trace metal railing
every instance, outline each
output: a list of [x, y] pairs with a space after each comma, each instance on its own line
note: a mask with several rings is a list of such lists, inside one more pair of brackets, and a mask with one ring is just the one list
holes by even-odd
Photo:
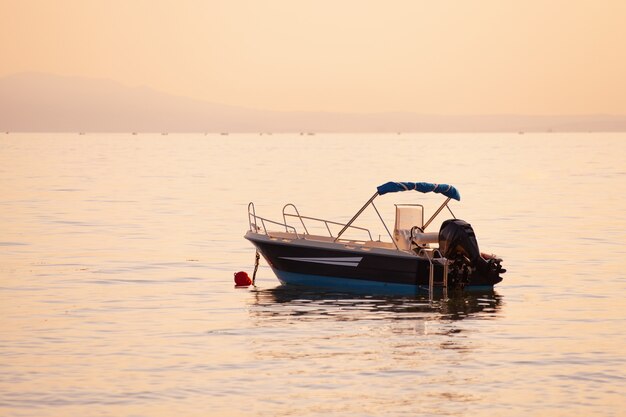
[[[443, 290], [443, 295], [444, 299], [447, 298], [448, 280], [448, 260], [444, 257], [443, 257], [438, 249], [421, 249], [418, 254], [418, 256], [427, 258], [429, 265], [429, 300], [433, 300], [435, 285], [440, 286]], [[443, 268], [442, 275], [442, 281], [435, 282], [434, 277], [434, 264], [436, 263], [440, 264]]]
[[[307, 216], [302, 216], [294, 204], [288, 202], [283, 208], [282, 212], [283, 216], [284, 224], [287, 225], [287, 217], [298, 218], [303, 227], [306, 235], [310, 234], [305, 224], [304, 220], [308, 220], [316, 222], [323, 223], [331, 238], [336, 238], [333, 234], [329, 225], [333, 225], [343, 227], [347, 225], [344, 223], [337, 222], [324, 219]], [[366, 228], [355, 226], [349, 226], [348, 228], [362, 231], [367, 233], [370, 241], [373, 240], [370, 230]], [[293, 207], [295, 214], [284, 212], [289, 207]]]
[[[261, 232], [267, 235], [268, 233], [267, 224], [277, 225], [284, 229], [288, 233], [294, 233], [297, 238], [302, 238], [308, 235], [311, 235], [305, 223], [305, 220], [315, 222], [322, 223], [328, 232], [330, 238], [334, 238], [330, 225], [341, 227], [345, 227], [344, 223], [337, 222], [324, 219], [301, 215], [295, 205], [291, 203], [286, 204], [283, 208], [283, 223], [282, 223], [258, 216], [256, 214], [254, 203], [250, 202], [248, 205], [248, 214], [250, 231], [257, 232]], [[297, 228], [287, 223], [289, 218], [297, 218], [302, 226], [304, 233], [298, 233]], [[369, 240], [373, 240], [370, 230], [366, 228], [354, 226], [348, 228], [366, 232], [369, 237]], [[296, 214], [286, 212], [288, 207], [292, 207]], [[355, 241], [353, 240], [345, 239], [348, 241]]]
[[268, 231], [266, 223], [268, 223], [284, 227], [288, 233], [290, 229], [295, 234], [297, 238], [301, 238], [300, 237], [295, 227], [289, 225], [264, 218], [256, 215], [255, 208], [253, 202], [250, 202], [248, 206], [248, 214], [250, 230], [256, 233], [260, 232], [262, 230], [264, 234], [268, 235]]

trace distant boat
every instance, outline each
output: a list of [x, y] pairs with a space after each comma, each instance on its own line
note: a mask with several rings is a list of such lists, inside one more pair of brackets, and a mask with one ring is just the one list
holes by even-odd
[[79, 132], [79, 135], [85, 135], [85, 132]]
[[137, 135], [137, 132], [132, 132], [132, 135]]
[[161, 135], [168, 135], [168, 132], [162, 132]]
[[222, 132], [221, 131], [220, 135], [226, 136], [230, 134], [227, 132]]

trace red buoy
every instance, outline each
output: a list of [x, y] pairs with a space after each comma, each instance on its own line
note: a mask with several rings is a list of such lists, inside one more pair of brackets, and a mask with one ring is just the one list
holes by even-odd
[[236, 286], [246, 287], [252, 285], [252, 281], [251, 279], [246, 272], [242, 271], [241, 271], [234, 274], [234, 279]]

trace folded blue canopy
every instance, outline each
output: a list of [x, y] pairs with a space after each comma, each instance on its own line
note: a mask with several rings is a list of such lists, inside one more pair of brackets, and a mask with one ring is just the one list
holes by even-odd
[[414, 190], [424, 193], [433, 192], [442, 194], [447, 197], [460, 201], [460, 194], [455, 187], [447, 184], [435, 184], [423, 182], [414, 183], [412, 182], [388, 182], [377, 187], [378, 194], [381, 195], [392, 192], [396, 192]]

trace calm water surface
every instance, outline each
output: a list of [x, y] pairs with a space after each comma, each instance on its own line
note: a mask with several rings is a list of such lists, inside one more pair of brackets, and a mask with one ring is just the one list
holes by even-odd
[[[0, 416], [486, 416], [621, 416], [626, 408], [626, 304], [626, 134], [300, 135], [151, 135], [3, 134], [0, 142]], [[376, 186], [389, 180], [446, 182], [458, 186], [463, 200], [452, 207], [456, 215], [473, 223], [482, 250], [501, 255], [509, 272], [493, 293], [460, 295], [430, 305], [424, 299], [338, 293], [281, 287], [265, 263], [261, 262], [256, 289], [233, 289], [233, 272], [253, 269], [254, 249], [245, 239], [247, 202], [254, 201], [259, 215], [279, 219], [283, 204], [294, 202], [303, 214], [345, 221], [373, 194]], [[393, 203], [417, 201], [419, 194], [381, 197], [377, 204], [391, 219]], [[427, 209], [440, 200], [426, 198]]]

